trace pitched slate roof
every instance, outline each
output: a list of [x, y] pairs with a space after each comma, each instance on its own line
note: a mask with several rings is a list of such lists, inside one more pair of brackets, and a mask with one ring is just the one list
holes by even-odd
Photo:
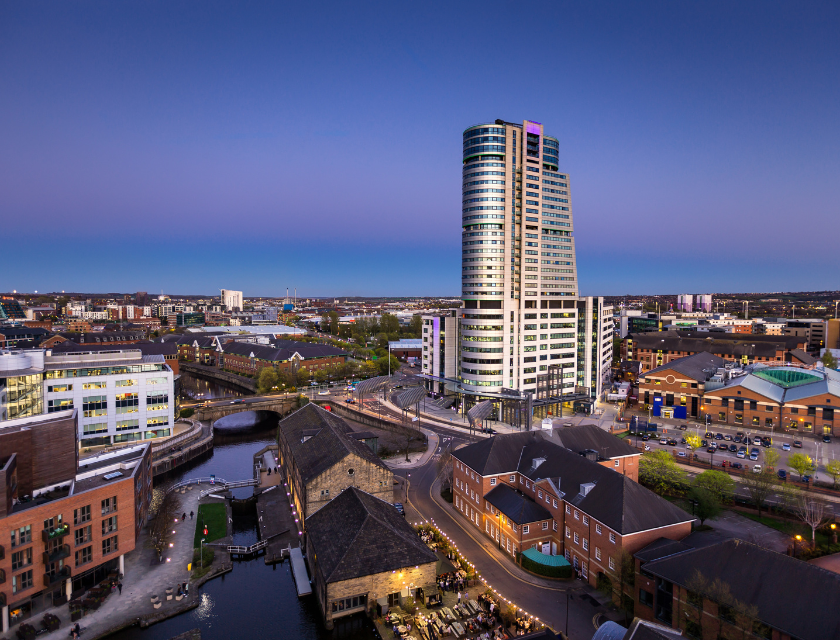
[[[275, 342], [274, 346], [235, 341], [230, 341], [222, 343], [222, 351], [226, 353], [247, 357], [253, 356], [258, 359], [267, 361], [280, 362], [289, 361], [297, 352], [304, 360], [309, 359], [341, 356], [345, 353], [337, 348], [325, 345], [314, 345], [284, 340]], [[277, 346], [278, 342], [282, 344]]]
[[328, 584], [345, 580], [408, 568], [437, 561], [437, 555], [425, 545], [413, 529], [391, 504], [351, 486], [305, 520], [307, 535], [315, 553], [315, 561]]
[[721, 357], [705, 351], [701, 351], [694, 354], [679, 359], [651, 370], [642, 375], [643, 378], [667, 370], [673, 370], [691, 379], [702, 382], [706, 381], [715, 373], [717, 369], [724, 366], [726, 361]]
[[552, 519], [551, 514], [542, 506], [529, 497], [522, 494], [505, 483], [501, 483], [493, 489], [485, 496], [485, 500], [492, 505], [516, 524], [523, 524]]
[[279, 428], [287, 442], [304, 483], [316, 477], [342, 460], [350, 454], [354, 454], [384, 469], [389, 469], [365, 444], [351, 435], [353, 430], [344, 420], [312, 403], [310, 403], [279, 422]]
[[816, 363], [817, 359], [812, 356], [801, 349], [797, 348], [790, 351], [791, 358], [791, 362], [795, 360], [800, 362], [806, 365], [812, 365]]
[[707, 333], [683, 331], [663, 331], [659, 332], [634, 333], [627, 336], [633, 340], [636, 348], [673, 351], [692, 352], [702, 351], [724, 355], [776, 358], [777, 351], [789, 351], [796, 348], [805, 342], [804, 338], [792, 336], [772, 336], [717, 333], [711, 334]]
[[[597, 451], [602, 456], [608, 459], [625, 456], [640, 455], [638, 450], [622, 439], [617, 438], [596, 425], [579, 425], [571, 427], [557, 427], [550, 432], [542, 431], [543, 436], [549, 436], [550, 440], [558, 443], [571, 451], [580, 453], [588, 449]], [[556, 425], [563, 420], [555, 420]]]
[[518, 472], [535, 483], [544, 481], [560, 492], [560, 496], [606, 526], [623, 535], [694, 520], [689, 514], [625, 476], [586, 458], [554, 442], [541, 432], [524, 432], [496, 436], [454, 451], [453, 456], [483, 476]]
[[686, 588], [698, 571], [710, 582], [717, 579], [729, 586], [731, 594], [740, 602], [757, 607], [759, 620], [784, 633], [802, 640], [823, 640], [829, 638], [840, 638], [840, 616], [836, 615], [840, 608], [840, 575], [742, 540], [730, 539], [718, 544], [692, 550], [645, 564], [645, 571]]

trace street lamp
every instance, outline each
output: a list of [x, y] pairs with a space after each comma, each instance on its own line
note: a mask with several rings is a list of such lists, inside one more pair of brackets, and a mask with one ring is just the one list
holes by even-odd
[[203, 570], [203, 546], [205, 542], [205, 538], [202, 538], [200, 542], [200, 549], [201, 567]]
[[573, 595], [567, 592], [566, 605], [565, 629], [565, 635], [568, 639], [568, 634], [569, 612], [569, 600], [573, 599]]
[[798, 557], [797, 556], [797, 544], [801, 543], [802, 541], [802, 536], [798, 534], [794, 537], [794, 558]]

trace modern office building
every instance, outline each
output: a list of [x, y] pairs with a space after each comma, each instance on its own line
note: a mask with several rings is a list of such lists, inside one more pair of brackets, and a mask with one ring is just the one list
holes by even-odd
[[140, 349], [126, 347], [103, 351], [89, 351], [81, 347], [79, 351], [61, 353], [43, 349], [0, 351], [0, 419], [14, 419], [67, 410], [75, 408], [79, 410], [78, 439], [81, 448], [127, 444], [171, 435], [174, 422], [174, 386], [172, 369], [166, 364], [164, 355], [144, 355]]
[[243, 311], [243, 295], [241, 291], [236, 291], [221, 289], [221, 301], [227, 311]]
[[[526, 120], [520, 124], [497, 120], [493, 123], [471, 126], [463, 132], [462, 245], [462, 308], [458, 361], [461, 388], [469, 404], [484, 398], [501, 397], [504, 389], [533, 395], [544, 401], [561, 394], [597, 397], [599, 385], [591, 383], [602, 378], [600, 355], [594, 358], [595, 375], [585, 364], [591, 360], [594, 339], [599, 355], [602, 349], [601, 315], [608, 312], [601, 299], [579, 299], [569, 174], [559, 171], [559, 139], [545, 135], [542, 124]], [[598, 316], [593, 337], [591, 322]], [[577, 332], [581, 331], [582, 344], [579, 348]], [[609, 343], [612, 336], [610, 317]]]
[[[453, 382], [457, 380], [458, 372], [458, 335], [461, 310], [452, 310], [443, 315], [426, 315], [422, 317], [423, 326], [422, 333], [422, 372], [427, 376], [426, 387], [435, 394], [445, 393], [446, 380]], [[474, 358], [476, 363], [485, 364], [490, 364], [487, 359]], [[466, 359], [463, 364], [468, 365], [473, 364], [470, 359]]]

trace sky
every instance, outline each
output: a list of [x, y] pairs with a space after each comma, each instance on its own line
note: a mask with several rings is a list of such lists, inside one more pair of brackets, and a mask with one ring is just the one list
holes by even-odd
[[655, 2], [367, 2], [145, 1], [0, 2], [0, 218], [3, 232], [0, 291], [136, 291], [216, 294], [220, 288], [243, 290], [246, 296], [281, 294], [296, 286], [299, 295], [460, 295], [461, 131], [476, 123], [533, 119], [560, 140], [560, 166], [570, 177], [581, 295], [818, 290], [839, 288], [840, 162], [840, 2], [694, 2], [670, 0]]

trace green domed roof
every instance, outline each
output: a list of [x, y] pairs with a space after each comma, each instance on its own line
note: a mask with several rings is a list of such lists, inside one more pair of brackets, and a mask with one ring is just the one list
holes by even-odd
[[808, 373], [798, 369], [788, 368], [773, 368], [754, 372], [754, 375], [778, 386], [790, 388], [823, 380], [820, 376]]

